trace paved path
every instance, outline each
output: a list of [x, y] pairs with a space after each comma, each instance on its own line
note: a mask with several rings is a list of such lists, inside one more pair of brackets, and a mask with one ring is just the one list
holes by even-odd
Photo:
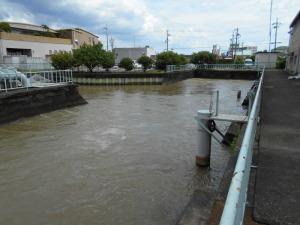
[[263, 87], [262, 115], [261, 120], [261, 132], [260, 145], [258, 157], [258, 165], [254, 201], [254, 219], [259, 222], [272, 225], [283, 224], [287, 224], [300, 225], [300, 80], [288, 80], [285, 72], [266, 72], [265, 81]]

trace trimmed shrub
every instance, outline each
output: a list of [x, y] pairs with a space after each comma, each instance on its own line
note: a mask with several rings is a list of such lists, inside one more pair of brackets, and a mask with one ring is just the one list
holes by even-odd
[[134, 63], [132, 59], [128, 58], [124, 58], [120, 61], [119, 66], [119, 67], [123, 68], [127, 71], [129, 71], [133, 69], [134, 67], [133, 63], [134, 65]]
[[153, 63], [153, 61], [150, 57], [146, 56], [141, 56], [138, 60], [137, 62], [143, 66], [143, 70], [145, 71], [150, 68], [151, 68], [151, 67]]
[[155, 64], [157, 69], [164, 70], [165, 70], [167, 65], [182, 65], [186, 64], [187, 60], [186, 59], [183, 55], [180, 55], [174, 52], [170, 51], [166, 52], [163, 52], [157, 55], [156, 58], [156, 62]]
[[72, 53], [60, 52], [62, 53], [58, 53], [51, 56], [51, 63], [54, 68], [60, 70], [69, 69], [73, 66], [73, 62], [74, 62]]

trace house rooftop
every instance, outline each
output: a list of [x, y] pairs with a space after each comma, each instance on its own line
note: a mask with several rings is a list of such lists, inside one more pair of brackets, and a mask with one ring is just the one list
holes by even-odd
[[19, 29], [30, 30], [34, 31], [45, 32], [47, 31], [53, 33], [58, 33], [54, 30], [49, 28], [50, 29], [45, 29], [42, 25], [38, 25], [26, 23], [16, 22], [7, 22], [10, 26], [10, 27]]
[[57, 31], [70, 30], [75, 30], [80, 32], [81, 31], [88, 33], [91, 35], [95, 36], [95, 37], [99, 38], [100, 37], [88, 31], [81, 28], [66, 28], [64, 29], [57, 29]]
[[293, 20], [291, 24], [290, 23], [290, 28], [292, 28], [297, 22], [300, 18], [300, 10], [299, 10], [296, 16]]

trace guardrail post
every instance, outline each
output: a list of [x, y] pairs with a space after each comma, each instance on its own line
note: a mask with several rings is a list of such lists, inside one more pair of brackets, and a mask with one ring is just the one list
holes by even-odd
[[219, 90], [217, 90], [216, 95], [216, 109], [215, 116], [218, 116], [219, 106]]
[[197, 113], [196, 119], [198, 124], [198, 146], [196, 158], [196, 165], [201, 167], [208, 166], [210, 165], [211, 145], [211, 135], [207, 132], [208, 128], [207, 127], [207, 123], [211, 116], [211, 112], [208, 110], [199, 110]]

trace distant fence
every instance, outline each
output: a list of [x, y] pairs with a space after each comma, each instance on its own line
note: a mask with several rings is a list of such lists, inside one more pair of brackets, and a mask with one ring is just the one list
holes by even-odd
[[263, 69], [263, 68], [268, 69], [276, 69], [276, 62], [256, 62], [252, 65], [238, 64], [196, 64], [176, 65], [167, 65], [166, 70], [168, 72], [183, 71], [199, 69], [200, 70], [221, 70], [219, 71], [226, 70], [237, 70], [235, 71], [242, 70], [250, 70], [259, 71]]
[[0, 63], [0, 67], [11, 67], [15, 68], [20, 71], [33, 71], [50, 70], [54, 70], [54, 67], [49, 63], [2, 63], [1, 65]]
[[18, 89], [27, 89], [33, 87], [40, 87], [53, 86], [68, 83], [73, 83], [73, 79], [72, 70], [53, 70], [45, 71], [25, 72], [21, 73], [13, 68], [0, 68], [0, 92], [7, 92], [11, 90]]
[[167, 72], [184, 71], [194, 70], [198, 69], [203, 70], [251, 70], [256, 71], [260, 70], [265, 66], [261, 66], [256, 64], [252, 65], [238, 64], [196, 64], [198, 65], [191, 64], [187, 64], [185, 65], [167, 65], [166, 70]]

